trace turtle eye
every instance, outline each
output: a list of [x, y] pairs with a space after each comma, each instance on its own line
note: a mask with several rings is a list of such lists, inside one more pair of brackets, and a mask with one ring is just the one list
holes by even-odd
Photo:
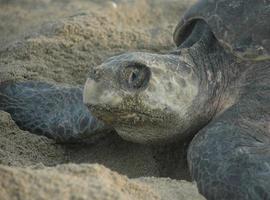
[[146, 65], [139, 63], [134, 63], [132, 62], [125, 65], [122, 70], [121, 75], [120, 81], [124, 88], [130, 90], [140, 90], [145, 89], [149, 81], [150, 77], [150, 70]]

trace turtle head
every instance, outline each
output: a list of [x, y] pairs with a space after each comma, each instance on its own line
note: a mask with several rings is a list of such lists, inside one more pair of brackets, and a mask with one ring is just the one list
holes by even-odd
[[124, 139], [140, 143], [155, 143], [169, 141], [174, 141], [178, 139], [185, 139], [192, 136], [218, 114], [232, 104], [237, 96], [234, 89], [230, 90], [228, 86], [233, 83], [239, 74], [238, 65], [235, 61], [234, 56], [226, 52], [215, 37], [207, 24], [203, 20], [199, 20], [194, 24], [193, 29], [184, 34], [185, 38], [174, 53], [163, 54], [154, 54], [138, 52], [136, 53], [128, 53], [113, 57], [109, 59], [99, 66], [90, 69], [90, 74], [84, 88], [84, 102], [95, 116], [114, 128]]
[[143, 53], [129, 53], [116, 56], [111, 58], [99, 66], [90, 69], [90, 74], [85, 84], [83, 97], [84, 102], [95, 116], [115, 128], [119, 135], [127, 140], [139, 143], [157, 143], [167, 141], [173, 141], [178, 138], [184, 138], [188, 133], [192, 123], [193, 118], [191, 114], [193, 109], [193, 102], [198, 94], [198, 80], [190, 64], [184, 61], [185, 59], [173, 54], [162, 55]]

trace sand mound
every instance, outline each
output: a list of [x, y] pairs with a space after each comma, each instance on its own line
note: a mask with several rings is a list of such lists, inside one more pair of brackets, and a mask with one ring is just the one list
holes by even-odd
[[[110, 56], [129, 51], [152, 51], [156, 52], [168, 50], [173, 48], [172, 33], [175, 25], [179, 18], [180, 12], [186, 7], [183, 2], [171, 1], [168, 5], [167, 1], [141, 1], [125, 1], [117, 3], [110, 1], [101, 1], [102, 3], [96, 3], [90, 2], [87, 6], [85, 1], [73, 3], [65, 3], [63, 11], [59, 12], [67, 16], [63, 18], [57, 18], [60, 14], [56, 14], [48, 18], [56, 18], [49, 22], [43, 23], [44, 15], [55, 11], [55, 6], [61, 9], [61, 6], [53, 4], [48, 4], [47, 12], [44, 11], [36, 18], [37, 12], [42, 9], [35, 10], [40, 6], [35, 0], [32, 4], [27, 1], [20, 11], [17, 15], [22, 17], [21, 14], [31, 10], [32, 19], [26, 14], [26, 25], [22, 27], [18, 24], [18, 29], [24, 30], [24, 34], [13, 33], [11, 28], [11, 34], [2, 36], [9, 42], [2, 46], [0, 53], [0, 80], [2, 81], [14, 79], [19, 80], [31, 79], [72, 84], [84, 84], [89, 67], [99, 64]], [[14, 8], [19, 9], [20, 3], [1, 5], [0, 11], [6, 13], [6, 10]], [[40, 23], [36, 28], [30, 27], [31, 21], [34, 24]], [[5, 27], [9, 21], [5, 18]], [[36, 9], [30, 10], [31, 6]], [[75, 11], [71, 12], [72, 6]], [[10, 40], [15, 37], [16, 39]]]
[[0, 163], [5, 165], [18, 166], [22, 166], [33, 165], [38, 163], [42, 163], [49, 166], [58, 164], [63, 162], [64, 154], [63, 149], [59, 146], [55, 144], [55, 142], [45, 137], [34, 135], [27, 132], [19, 129], [11, 118], [9, 114], [0, 110]]
[[[77, 162], [68, 152], [72, 150], [66, 147], [60, 146], [51, 140], [44, 137], [31, 134], [18, 128], [7, 112], [0, 111], [0, 160], [2, 165], [0, 165], [0, 195], [1, 199], [69, 199], [96, 199], [100, 200], [127, 199], [168, 199], [172, 200], [177, 199], [189, 200], [204, 199], [198, 192], [196, 186], [186, 181], [179, 181], [166, 178], [145, 178], [129, 179], [125, 176], [113, 172], [101, 165], [77, 164], [71, 164], [61, 165], [54, 167], [46, 167], [43, 165], [54, 165], [68, 161]], [[157, 173], [149, 170], [158, 170], [157, 162], [149, 163], [151, 156], [151, 151], [148, 149], [149, 157], [145, 157], [147, 153], [145, 148], [141, 147], [121, 141], [117, 138], [108, 138], [108, 140], [100, 143], [95, 147], [89, 149], [77, 146], [73, 151], [74, 157], [92, 162], [98, 158], [101, 164], [103, 162], [108, 165], [131, 176], [149, 175]], [[101, 148], [104, 144], [108, 146], [107, 151], [103, 152], [97, 152], [105, 150]], [[3, 165], [20, 166], [25, 167], [8, 167]], [[112, 145], [123, 146], [118, 149]], [[159, 160], [163, 157], [160, 155]], [[115, 150], [115, 154], [111, 152]], [[133, 154], [133, 158], [129, 156]], [[85, 156], [89, 157], [86, 160]]]
[[43, 200], [52, 199], [87, 199], [110, 200], [118, 200], [135, 199], [139, 200], [146, 199], [152, 200], [159, 199], [147, 186], [138, 184], [130, 181], [125, 177], [121, 176], [116, 173], [112, 172], [106, 168], [99, 165], [69, 165], [64, 165], [51, 168], [36, 169], [24, 168], [14, 168], [0, 167], [0, 176], [3, 177], [0, 182], [1, 187], [0, 192], [1, 199], [14, 199], [18, 197], [18, 199], [45, 199]]
[[42, 200], [53, 199], [65, 199], [80, 200], [85, 199], [108, 200], [145, 200], [156, 200], [160, 199], [183, 200], [190, 199], [194, 200], [205, 199], [198, 194], [196, 187], [192, 186], [186, 182], [174, 181], [163, 179], [156, 179], [130, 180], [126, 177], [118, 174], [100, 165], [78, 165], [70, 164], [68, 165], [62, 165], [51, 168], [13, 168], [2, 166], [0, 168], [0, 195], [2, 200], [17, 199], [38, 199]]

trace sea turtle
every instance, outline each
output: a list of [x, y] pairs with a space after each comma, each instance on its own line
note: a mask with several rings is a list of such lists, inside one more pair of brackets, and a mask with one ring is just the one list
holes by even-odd
[[[80, 138], [82, 134], [90, 137], [95, 131], [110, 130], [115, 129], [117, 133], [125, 139], [135, 142], [147, 144], [163, 143], [181, 140], [191, 140], [187, 157], [192, 179], [196, 181], [200, 192], [208, 199], [230, 200], [248, 199], [257, 200], [270, 199], [270, 28], [269, 24], [270, 14], [270, 0], [200, 0], [189, 9], [178, 24], [174, 33], [174, 40], [178, 48], [166, 54], [154, 54], [138, 52], [124, 54], [110, 58], [99, 66], [91, 68], [89, 76], [83, 89], [72, 87], [53, 86], [46, 83], [29, 82], [25, 83], [10, 83], [2, 84], [0, 91], [0, 108], [8, 111], [22, 128], [35, 132], [46, 134], [61, 141], [67, 141]], [[86, 105], [94, 116], [103, 121], [99, 121], [87, 111]]]

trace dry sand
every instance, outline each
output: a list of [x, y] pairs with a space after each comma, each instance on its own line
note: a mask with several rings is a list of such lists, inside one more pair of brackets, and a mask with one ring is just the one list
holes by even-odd
[[39, 200], [55, 199], [56, 200], [70, 199], [75, 200], [89, 199], [104, 200], [159, 200], [163, 199], [178, 200], [202, 200], [201, 196], [197, 192], [196, 186], [184, 181], [174, 181], [170, 179], [160, 178], [144, 178], [131, 180], [124, 176], [110, 170], [101, 165], [95, 164], [90, 165], [86, 164], [77, 165], [72, 164], [59, 165], [61, 166], [51, 167], [37, 166], [29, 168], [13, 168], [4, 166], [0, 166], [0, 177], [6, 181], [0, 181], [0, 192], [2, 200], [16, 199]]
[[[173, 48], [172, 35], [173, 29], [182, 13], [192, 1], [168, 0], [139, 0], [93, 1], [81, 0], [77, 1], [59, 0], [0, 0], [0, 82], [10, 80], [39, 80], [56, 83], [74, 84], [83, 84], [86, 78], [88, 69], [92, 66], [98, 65], [108, 57], [128, 51], [140, 51], [165, 52]], [[179, 179], [190, 180], [187, 168], [185, 154], [187, 143], [170, 144], [162, 147], [152, 147], [135, 144], [122, 140], [119, 136], [112, 134], [92, 145], [62, 145], [44, 137], [38, 136], [19, 129], [7, 113], [0, 111], [0, 165], [0, 199], [147, 199], [204, 199], [198, 193], [196, 188], [193, 184]], [[158, 177], [156, 178], [141, 178], [143, 177]], [[67, 165], [63, 163], [74, 163]]]

